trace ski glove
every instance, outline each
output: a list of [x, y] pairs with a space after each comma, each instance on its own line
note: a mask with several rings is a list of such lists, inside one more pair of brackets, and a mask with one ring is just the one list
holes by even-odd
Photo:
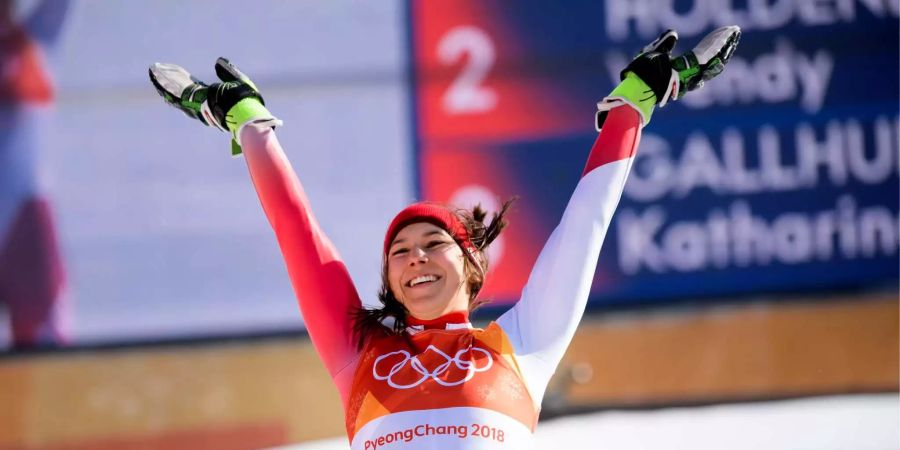
[[205, 124], [232, 133], [231, 149], [233, 157], [242, 153], [238, 139], [241, 128], [250, 123], [257, 123], [274, 127], [283, 124], [265, 108], [264, 101], [253, 82], [225, 58], [218, 58], [215, 65], [216, 74], [221, 81], [208, 85], [194, 77], [182, 67], [167, 63], [156, 63], [150, 66], [149, 73], [150, 79], [157, 91], [167, 103]]
[[641, 51], [620, 74], [621, 83], [615, 88], [611, 94], [599, 102], [596, 118], [596, 128], [600, 129], [609, 110], [627, 103], [641, 114], [643, 126], [649, 122], [655, 105], [665, 106], [668, 101], [680, 99], [688, 92], [702, 87], [704, 82], [720, 74], [735, 50], [741, 34], [740, 28], [736, 26], [727, 26], [715, 30], [704, 37], [694, 49], [673, 59], [671, 53], [679, 39], [675, 30], [668, 30], [642, 49]]

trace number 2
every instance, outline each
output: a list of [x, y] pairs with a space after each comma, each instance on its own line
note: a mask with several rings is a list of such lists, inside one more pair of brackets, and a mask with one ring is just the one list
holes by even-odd
[[437, 51], [439, 59], [444, 65], [452, 65], [468, 53], [469, 58], [459, 75], [455, 78], [442, 98], [442, 106], [449, 115], [485, 113], [493, 109], [497, 103], [497, 95], [494, 90], [482, 85], [495, 61], [495, 47], [490, 37], [481, 29], [471, 26], [459, 26], [448, 31], [439, 41]]

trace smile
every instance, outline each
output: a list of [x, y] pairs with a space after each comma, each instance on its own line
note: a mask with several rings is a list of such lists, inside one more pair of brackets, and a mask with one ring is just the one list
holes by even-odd
[[406, 283], [407, 287], [414, 287], [421, 284], [436, 281], [440, 278], [434, 275], [423, 275], [412, 279]]

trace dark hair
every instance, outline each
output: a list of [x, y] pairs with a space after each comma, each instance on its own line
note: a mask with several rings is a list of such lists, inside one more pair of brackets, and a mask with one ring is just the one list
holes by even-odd
[[[477, 259], [480, 269], [468, 258], [464, 258], [464, 272], [469, 288], [469, 312], [473, 311], [489, 301], [476, 298], [483, 286], [489, 265], [485, 251], [507, 225], [505, 216], [517, 197], [513, 197], [503, 203], [499, 211], [494, 213], [489, 224], [485, 224], [486, 211], [478, 204], [471, 210], [453, 209], [454, 213], [466, 229], [467, 233], [477, 250], [472, 256]], [[400, 334], [406, 327], [407, 309], [395, 296], [391, 290], [388, 275], [387, 255], [383, 255], [382, 274], [382, 285], [378, 293], [378, 298], [383, 307], [372, 309], [360, 308], [353, 312], [354, 328], [358, 349], [362, 349], [366, 339], [371, 333]], [[383, 323], [391, 318], [393, 322], [389, 325]]]

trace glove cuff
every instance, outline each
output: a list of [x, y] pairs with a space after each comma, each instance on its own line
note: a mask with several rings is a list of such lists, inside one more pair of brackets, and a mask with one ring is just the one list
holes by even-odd
[[642, 126], [646, 126], [649, 122], [657, 102], [656, 96], [653, 90], [640, 78], [632, 72], [626, 72], [624, 78], [614, 90], [606, 97], [598, 103], [598, 110], [595, 125], [599, 132], [609, 110], [615, 107], [627, 105], [635, 109], [641, 117], [642, 122]]
[[226, 121], [229, 130], [232, 134], [232, 156], [240, 155], [242, 151], [239, 143], [240, 133], [246, 125], [261, 123], [273, 127], [282, 125], [282, 121], [274, 117], [262, 103], [259, 99], [253, 97], [249, 97], [241, 100], [237, 103], [227, 112]]

